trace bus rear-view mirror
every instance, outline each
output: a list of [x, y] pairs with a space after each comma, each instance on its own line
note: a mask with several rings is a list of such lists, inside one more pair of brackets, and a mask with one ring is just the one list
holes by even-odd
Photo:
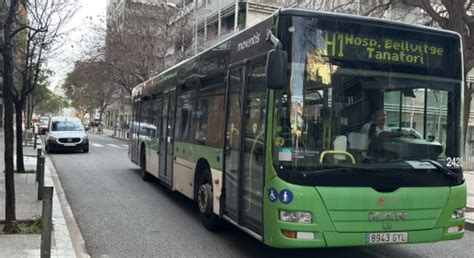
[[267, 87], [271, 89], [281, 90], [285, 88], [288, 82], [287, 73], [287, 65], [288, 59], [286, 51], [278, 50], [272, 50], [268, 53], [267, 64]]

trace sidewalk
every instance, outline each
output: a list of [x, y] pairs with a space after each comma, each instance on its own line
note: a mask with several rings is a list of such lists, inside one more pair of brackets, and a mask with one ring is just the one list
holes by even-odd
[[[85, 251], [85, 245], [69, 206], [64, 196], [63, 190], [51, 161], [46, 157], [45, 172], [45, 186], [54, 186], [53, 203], [53, 212], [52, 216], [53, 224], [53, 228], [51, 244], [51, 257], [88, 257]], [[18, 221], [30, 220], [36, 216], [41, 216], [42, 212], [42, 202], [37, 200], [36, 173], [27, 173], [23, 174], [15, 173], [16, 216]], [[41, 234], [22, 234], [6, 235], [0, 234], [0, 257], [40, 257]], [[5, 179], [3, 173], [0, 177], [0, 221], [5, 221]], [[29, 157], [25, 159], [25, 170], [36, 170], [36, 158]], [[36, 155], [37, 151], [32, 147], [24, 147], [24, 155]], [[4, 135], [2, 130], [0, 130], [0, 153], [4, 153]], [[0, 160], [0, 168], [4, 169], [3, 154]]]

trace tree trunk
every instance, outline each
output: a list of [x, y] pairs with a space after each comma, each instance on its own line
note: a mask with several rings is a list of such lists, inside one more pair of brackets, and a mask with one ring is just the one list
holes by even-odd
[[[5, 151], [4, 155], [5, 171], [5, 225], [3, 231], [6, 234], [14, 233], [17, 231], [15, 226], [16, 216], [14, 177], [14, 162], [13, 164], [14, 156], [14, 145], [13, 114], [14, 113], [11, 89], [12, 81], [11, 65], [8, 65], [7, 59], [8, 53], [4, 53], [4, 69], [3, 78], [5, 83], [3, 88], [4, 102], [4, 141]], [[11, 48], [10, 50], [10, 58], [11, 56]]]
[[114, 137], [117, 136], [117, 112], [119, 111], [115, 110], [114, 109], [113, 122], [114, 123], [113, 126], [114, 130], [113, 135]]
[[13, 152], [14, 144], [13, 140], [14, 136], [13, 127], [13, 101], [12, 97], [13, 77], [13, 54], [11, 38], [11, 30], [15, 15], [16, 15], [17, 0], [11, 0], [7, 16], [3, 24], [4, 41], [2, 54], [3, 56], [3, 71], [2, 75], [3, 79], [3, 87], [4, 103], [5, 107], [4, 112], [4, 137], [5, 151], [4, 155], [5, 171], [5, 225], [2, 231], [7, 234], [19, 231], [15, 224], [16, 218], [15, 196], [14, 177]]
[[103, 107], [100, 108], [99, 119], [99, 132], [101, 132], [102, 134], [103, 130], [103, 125], [102, 121], [103, 117], [103, 113], [105, 110], [107, 106]]
[[23, 117], [23, 109], [25, 101], [24, 97], [20, 97], [21, 99], [15, 102], [16, 124], [16, 158], [17, 164], [16, 171], [19, 173], [24, 173], [25, 171], [24, 165], [23, 150]]
[[33, 101], [34, 97], [31, 95], [29, 95], [26, 102], [26, 123], [25, 127], [29, 129], [32, 127], [32, 123], [33, 107]]

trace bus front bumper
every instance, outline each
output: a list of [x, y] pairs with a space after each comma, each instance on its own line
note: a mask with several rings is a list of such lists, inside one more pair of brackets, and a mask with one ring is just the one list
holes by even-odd
[[368, 243], [367, 236], [370, 233], [364, 232], [305, 232], [314, 234], [314, 239], [296, 239], [287, 237], [282, 234], [272, 237], [268, 243], [271, 246], [281, 248], [307, 248], [330, 247], [355, 246], [370, 246], [390, 244], [402, 244], [435, 242], [447, 240], [453, 240], [462, 238], [464, 234], [464, 230], [458, 231], [459, 232], [448, 233], [448, 228], [434, 228], [434, 229], [410, 231], [407, 231], [408, 238], [406, 243], [380, 243], [374, 244]]

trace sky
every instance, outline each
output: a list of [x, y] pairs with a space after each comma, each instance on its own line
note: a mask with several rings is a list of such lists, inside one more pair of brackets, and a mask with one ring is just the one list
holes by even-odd
[[61, 84], [62, 80], [66, 77], [66, 74], [72, 70], [75, 62], [83, 56], [84, 48], [86, 48], [84, 38], [93, 33], [93, 26], [104, 26], [106, 13], [107, 0], [75, 0], [78, 5], [78, 10], [72, 18], [70, 22], [63, 29], [68, 32], [67, 40], [59, 43], [59, 49], [52, 54], [49, 59], [46, 67], [54, 72], [54, 75], [51, 79], [50, 89], [54, 90], [55, 87]]

